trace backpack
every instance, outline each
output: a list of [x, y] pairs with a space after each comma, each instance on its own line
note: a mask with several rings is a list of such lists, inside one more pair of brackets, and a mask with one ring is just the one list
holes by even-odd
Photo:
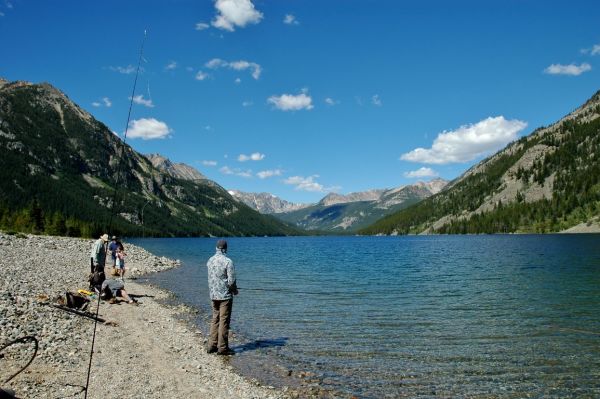
[[100, 291], [102, 284], [106, 279], [105, 273], [102, 271], [95, 271], [89, 275], [88, 281], [89, 281], [91, 291], [92, 290], [96, 289]]
[[80, 294], [78, 293], [67, 292], [65, 293], [66, 299], [66, 306], [73, 309], [84, 310], [86, 310], [89, 303], [89, 300]]

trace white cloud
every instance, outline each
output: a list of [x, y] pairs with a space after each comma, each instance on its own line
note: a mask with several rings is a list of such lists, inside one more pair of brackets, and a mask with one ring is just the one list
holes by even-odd
[[237, 84], [240, 84], [241, 83], [241, 79], [239, 78], [237, 78], [233, 81]]
[[207, 62], [204, 66], [210, 69], [227, 68], [239, 71], [241, 71], [249, 69], [253, 78], [258, 81], [262, 72], [262, 67], [258, 64], [254, 62], [243, 60], [228, 62], [224, 60], [218, 58], [214, 58]]
[[214, 69], [227, 66], [228, 64], [228, 62], [218, 58], [213, 58], [205, 64], [206, 67], [212, 69]]
[[332, 106], [339, 104], [339, 101], [337, 101], [329, 97], [326, 97], [324, 101], [327, 105]]
[[285, 94], [278, 96], [272, 95], [274, 96], [269, 97], [267, 101], [272, 104], [278, 109], [283, 111], [308, 110], [313, 109], [312, 98], [304, 91], [297, 95]]
[[124, 74], [131, 74], [135, 72], [137, 70], [136, 69], [133, 65], [129, 65], [125, 67], [117, 66], [115, 67], [111, 66], [108, 68], [112, 71], [118, 72]]
[[129, 138], [140, 138], [144, 140], [158, 139], [162, 139], [168, 136], [172, 131], [165, 122], [160, 121], [154, 118], [141, 118], [141, 119], [130, 121], [129, 128], [127, 134]]
[[242, 60], [238, 61], [236, 61], [229, 63], [229, 67], [235, 70], [243, 70], [250, 69], [252, 70], [251, 74], [254, 79], [258, 80], [262, 71], [262, 69], [260, 65], [256, 63]]
[[198, 71], [195, 76], [195, 79], [201, 81], [202, 81], [206, 80], [209, 76], [208, 74], [202, 71]]
[[434, 170], [430, 168], [425, 167], [421, 167], [420, 169], [413, 171], [403, 173], [405, 177], [410, 178], [434, 177], [438, 176], [438, 173]]
[[544, 69], [544, 73], [554, 75], [564, 75], [577, 76], [592, 69], [591, 65], [587, 63], [583, 63], [579, 65], [573, 64], [566, 65], [558, 64], [553, 64], [548, 67]]
[[249, 107], [253, 105], [253, 102], [251, 101], [243, 101], [242, 104], [243, 107]]
[[247, 178], [251, 178], [252, 176], [252, 171], [250, 170], [243, 170], [235, 168], [236, 169], [232, 169], [227, 166], [222, 166], [219, 170], [222, 174], [229, 175], [233, 175]]
[[292, 25], [299, 25], [299, 23], [296, 19], [294, 15], [290, 14], [286, 14], [283, 21], [285, 24]]
[[173, 70], [177, 68], [177, 62], [175, 61], [171, 61], [165, 66], [165, 70]]
[[284, 180], [284, 183], [288, 185], [293, 185], [296, 187], [294, 189], [299, 191], [320, 192], [326, 192], [337, 191], [341, 188], [337, 186], [329, 187], [325, 187], [321, 184], [314, 180], [320, 176], [318, 175], [313, 175], [307, 177], [297, 176], [293, 176], [288, 178]]
[[279, 169], [274, 169], [276, 170], [266, 170], [258, 172], [257, 175], [260, 179], [264, 179], [275, 176], [281, 176], [283, 172]]
[[209, 160], [203, 160], [201, 165], [213, 167], [217, 165], [217, 161]]
[[133, 102], [137, 104], [146, 106], [147, 107], [152, 108], [155, 106], [152, 101], [151, 99], [144, 99], [143, 95], [138, 95], [133, 97]]
[[236, 26], [243, 28], [249, 23], [258, 24], [263, 17], [263, 14], [255, 9], [253, 3], [249, 0], [216, 0], [215, 7], [217, 10], [217, 14], [215, 18], [211, 23], [214, 27], [232, 32], [234, 31]]
[[482, 155], [496, 151], [517, 138], [517, 134], [527, 126], [526, 122], [518, 120], [507, 120], [502, 116], [490, 117], [475, 124], [464, 125], [453, 131], [446, 131], [439, 133], [430, 149], [418, 148], [402, 155], [401, 160], [431, 164], [463, 163], [474, 159]]
[[600, 53], [600, 44], [596, 44], [591, 48], [585, 48], [580, 50], [582, 54], [599, 55]]
[[199, 22], [195, 24], [195, 29], [201, 31], [209, 28], [211, 26], [208, 24], [203, 22]]
[[376, 106], [381, 106], [383, 105], [381, 100], [378, 94], [372, 96], [372, 104]]
[[107, 97], [104, 97], [100, 100], [102, 101], [96, 101], [92, 102], [92, 106], [95, 107], [101, 107], [103, 106], [109, 108], [113, 105], [112, 104], [111, 100]]
[[264, 159], [265, 155], [258, 152], [255, 152], [250, 155], [240, 154], [238, 157], [238, 161], [242, 162], [251, 161], [259, 161]]

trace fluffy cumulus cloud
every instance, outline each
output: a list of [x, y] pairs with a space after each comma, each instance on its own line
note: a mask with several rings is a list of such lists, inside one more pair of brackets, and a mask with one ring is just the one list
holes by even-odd
[[219, 170], [222, 174], [229, 175], [233, 175], [246, 178], [251, 178], [252, 176], [252, 171], [250, 170], [246, 170], [236, 169], [238, 168], [233, 169], [227, 166], [222, 166]]
[[137, 104], [142, 105], [146, 107], [152, 108], [155, 106], [154, 105], [151, 99], [145, 99], [143, 95], [138, 95], [133, 97], [133, 102]]
[[293, 14], [286, 14], [283, 21], [285, 24], [292, 25], [299, 25], [299, 23]]
[[203, 160], [202, 163], [202, 165], [210, 167], [213, 167], [217, 165], [217, 162], [213, 160]]
[[283, 94], [279, 96], [274, 95], [268, 98], [267, 102], [273, 104], [275, 108], [284, 111], [309, 110], [313, 108], [312, 99], [307, 93], [304, 89], [300, 94], [296, 95], [288, 94]]
[[258, 152], [255, 152], [250, 155], [240, 154], [238, 157], [238, 161], [242, 162], [251, 161], [259, 161], [264, 159], [265, 155]]
[[332, 106], [339, 104], [339, 101], [334, 100], [333, 98], [327, 97], [324, 101], [327, 105]]
[[420, 169], [413, 171], [403, 173], [405, 177], [410, 178], [417, 178], [434, 177], [439, 176], [437, 172], [430, 168], [425, 167], [421, 167]]
[[250, 70], [252, 76], [255, 80], [259, 79], [262, 72], [262, 67], [257, 63], [244, 60], [235, 61], [229, 62], [218, 58], [214, 58], [207, 62], [205, 65], [207, 68], [212, 69], [226, 68], [235, 70], [239, 71]]
[[127, 136], [131, 138], [140, 138], [144, 140], [161, 139], [166, 138], [172, 131], [165, 122], [160, 121], [154, 118], [142, 118], [140, 119], [131, 121], [128, 128]]
[[377, 94], [372, 96], [372, 104], [376, 106], [382, 106], [383, 104], [381, 99], [379, 95]]
[[279, 169], [274, 169], [276, 170], [266, 170], [258, 172], [257, 175], [260, 179], [264, 179], [276, 176], [281, 176], [283, 172]]
[[165, 66], [165, 70], [173, 70], [177, 68], [177, 62], [175, 61], [171, 61]]
[[577, 76], [592, 69], [591, 65], [587, 63], [583, 63], [579, 65], [573, 64], [566, 65], [558, 64], [553, 64], [548, 67], [544, 69], [544, 73], [552, 75], [564, 75]]
[[461, 163], [469, 161], [486, 154], [496, 151], [517, 138], [517, 133], [526, 127], [528, 123], [518, 120], [507, 120], [502, 116], [486, 118], [475, 124], [465, 125], [453, 131], [444, 131], [437, 136], [431, 148], [418, 148], [402, 155], [401, 160], [431, 164]]
[[251, 0], [216, 0], [215, 5], [217, 12], [217, 14], [215, 18], [211, 23], [214, 27], [232, 32], [238, 27], [242, 28], [249, 24], [258, 24], [263, 17], [263, 14], [257, 10]]

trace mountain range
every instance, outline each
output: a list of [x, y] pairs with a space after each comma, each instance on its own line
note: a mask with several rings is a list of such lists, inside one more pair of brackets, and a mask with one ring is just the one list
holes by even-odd
[[160, 155], [145, 156], [136, 152], [106, 126], [74, 103], [63, 93], [47, 83], [11, 82], [1, 79], [0, 84], [0, 145], [3, 154], [0, 160], [0, 228], [66, 235], [96, 236], [109, 229], [112, 234], [171, 236], [287, 235], [300, 234], [298, 230], [272, 217], [263, 215], [236, 200], [224, 189], [187, 165], [175, 164]]
[[550, 126], [538, 129], [477, 164], [451, 183], [440, 179], [389, 189], [377, 189], [343, 195], [331, 192], [316, 204], [294, 204], [267, 193], [254, 194], [225, 189], [189, 165], [173, 162], [159, 154], [142, 155], [134, 150], [107, 127], [73, 102], [63, 93], [47, 83], [11, 82], [0, 79], [0, 229], [67, 235], [96, 236], [109, 230], [114, 234], [165, 236], [218, 236], [281, 235], [304, 234], [303, 229], [338, 233], [381, 234], [492, 233], [578, 231], [600, 231], [600, 91], [591, 97], [585, 104]]
[[578, 231], [600, 231], [598, 224], [600, 216], [600, 92], [596, 92], [585, 104], [550, 126], [536, 129], [533, 133], [507, 145], [504, 149], [475, 165], [458, 178], [449, 184], [448, 188], [410, 208], [395, 213], [360, 231], [364, 234], [453, 233], [498, 233]]
[[411, 205], [440, 192], [447, 185], [448, 181], [441, 179], [435, 179], [429, 182], [420, 182], [391, 189], [375, 189], [367, 191], [345, 194], [329, 193], [316, 204], [291, 204], [267, 193], [256, 194], [231, 191], [232, 195], [262, 213], [269, 213], [284, 221], [295, 225], [302, 229], [332, 232], [353, 232], [374, 222], [384, 216]]

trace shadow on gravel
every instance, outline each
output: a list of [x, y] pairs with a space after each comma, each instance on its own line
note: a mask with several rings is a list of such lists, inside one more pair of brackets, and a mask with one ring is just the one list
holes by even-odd
[[251, 342], [246, 343], [241, 345], [233, 346], [231, 349], [238, 353], [264, 348], [277, 347], [281, 347], [286, 345], [288, 338], [286, 337], [279, 337], [281, 338], [267, 339], [261, 339]]

